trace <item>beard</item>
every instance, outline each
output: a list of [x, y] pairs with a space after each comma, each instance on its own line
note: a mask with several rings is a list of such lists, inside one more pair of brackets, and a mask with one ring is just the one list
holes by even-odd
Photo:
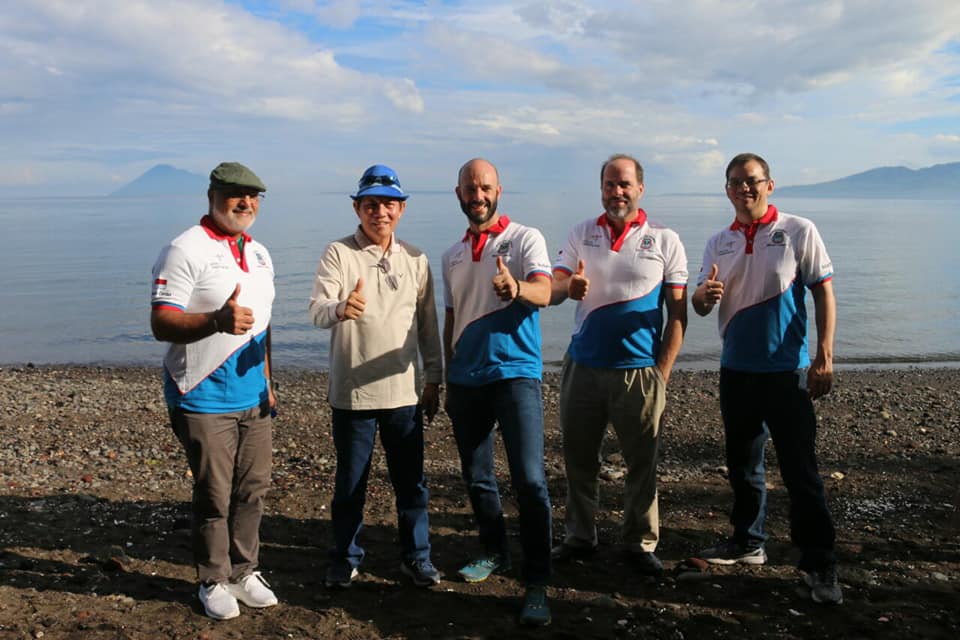
[[[475, 200], [465, 201], [460, 198], [460, 205], [463, 212], [472, 223], [479, 226], [490, 220], [496, 212], [498, 204], [498, 199], [494, 198], [490, 200]], [[472, 207], [479, 204], [486, 205], [486, 210], [483, 214], [473, 212]]]
[[631, 215], [636, 210], [636, 206], [631, 206], [629, 199], [625, 204], [619, 199], [613, 199], [613, 198], [603, 202], [606, 214], [613, 219], [623, 220]]

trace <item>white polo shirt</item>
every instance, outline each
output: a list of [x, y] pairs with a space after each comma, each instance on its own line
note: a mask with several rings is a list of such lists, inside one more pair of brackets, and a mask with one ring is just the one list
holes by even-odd
[[519, 302], [502, 301], [493, 291], [492, 280], [497, 273], [496, 258], [501, 257], [514, 279], [525, 281], [535, 277], [551, 278], [549, 256], [543, 235], [536, 229], [518, 224], [501, 215], [493, 227], [478, 236], [470, 232], [445, 252], [442, 259], [445, 306], [454, 313], [452, 341], [454, 353], [447, 365], [448, 379], [451, 383], [476, 387], [507, 378], [540, 378], [542, 374], [542, 348], [538, 309]]
[[555, 271], [574, 273], [580, 259], [585, 263], [585, 277], [589, 279], [589, 293], [576, 306], [574, 331], [568, 351], [569, 357], [579, 364], [592, 367], [622, 369], [654, 366], [659, 353], [664, 321], [664, 288], [686, 288], [688, 276], [687, 260], [684, 248], [677, 233], [670, 229], [648, 221], [646, 214], [641, 208], [637, 217], [616, 238], [605, 214], [581, 222], [572, 229], [553, 267]]
[[810, 366], [807, 344], [807, 316], [804, 300], [807, 288], [813, 288], [833, 278], [833, 267], [822, 240], [814, 224], [809, 220], [782, 212], [770, 204], [765, 215], [751, 226], [736, 222], [707, 240], [697, 286], [705, 280], [714, 264], [718, 265], [718, 279], [724, 283], [724, 292], [719, 305], [718, 326], [723, 342], [721, 366], [739, 371], [758, 372], [790, 371]]
[[189, 313], [205, 313], [221, 308], [234, 291], [236, 284], [242, 286], [237, 303], [252, 309], [255, 323], [251, 330], [243, 335], [217, 333], [189, 344], [171, 344], [164, 359], [165, 377], [165, 394], [168, 405], [200, 413], [225, 413], [250, 409], [266, 401], [268, 393], [263, 369], [266, 350], [266, 331], [270, 323], [274, 294], [274, 270], [270, 256], [265, 247], [244, 233], [242, 253], [232, 237], [223, 235], [206, 215], [199, 224], [188, 229], [162, 250], [153, 268], [152, 306], [170, 308]]

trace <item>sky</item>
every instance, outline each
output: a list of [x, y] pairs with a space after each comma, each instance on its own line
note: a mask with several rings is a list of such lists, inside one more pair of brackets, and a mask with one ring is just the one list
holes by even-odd
[[0, 29], [0, 187], [13, 196], [92, 196], [110, 193], [160, 162], [205, 175], [223, 159], [248, 163], [273, 190], [350, 192], [366, 165], [385, 162], [397, 170], [407, 190], [451, 190], [460, 164], [475, 156], [486, 157], [498, 166], [505, 191], [572, 193], [598, 189], [600, 163], [613, 152], [634, 154], [645, 166], [647, 193], [722, 192], [724, 166], [733, 155], [748, 150], [766, 157], [778, 184], [810, 184], [884, 166], [922, 167], [960, 160], [960, 3], [955, 0], [736, 0], [556, 1], [237, 0], [4, 0]]

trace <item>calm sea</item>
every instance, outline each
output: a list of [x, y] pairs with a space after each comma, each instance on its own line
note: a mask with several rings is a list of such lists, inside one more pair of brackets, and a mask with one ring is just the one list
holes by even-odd
[[[139, 199], [77, 198], [8, 200], [0, 215], [0, 227], [8, 241], [0, 255], [0, 364], [59, 363], [159, 364], [165, 347], [152, 339], [148, 322], [151, 267], [161, 247], [206, 212], [203, 194], [196, 197]], [[960, 283], [956, 244], [960, 235], [960, 201], [871, 200], [779, 198], [773, 200], [782, 210], [811, 218], [817, 223], [834, 263], [838, 312], [837, 363], [853, 365], [960, 364]], [[326, 243], [351, 232], [357, 223], [347, 194], [316, 194], [298, 197], [270, 193], [251, 233], [268, 247], [275, 261], [277, 294], [272, 323], [275, 366], [326, 369], [328, 334], [307, 322], [306, 308], [317, 259]], [[641, 203], [650, 216], [678, 231], [687, 249], [691, 279], [696, 278], [706, 238], [733, 219], [730, 204], [721, 196], [646, 196]], [[441, 253], [464, 234], [465, 220], [452, 193], [413, 193], [397, 235], [421, 247], [430, 255], [439, 289]], [[542, 229], [553, 255], [574, 223], [599, 213], [599, 194], [534, 194], [506, 192], [501, 199], [501, 210], [520, 222]], [[702, 319], [692, 312], [679, 366], [698, 369], [717, 367], [719, 348], [715, 314]], [[573, 306], [569, 302], [542, 312], [545, 362], [553, 366], [562, 358], [572, 327]]]

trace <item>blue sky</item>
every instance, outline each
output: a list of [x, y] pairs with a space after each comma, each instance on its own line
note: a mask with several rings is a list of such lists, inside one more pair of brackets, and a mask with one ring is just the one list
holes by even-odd
[[408, 190], [451, 189], [460, 163], [479, 155], [496, 162], [507, 190], [577, 192], [597, 189], [600, 162], [615, 151], [635, 154], [646, 167], [648, 193], [719, 191], [726, 161], [737, 152], [754, 151], [768, 158], [779, 185], [811, 183], [892, 164], [916, 168], [960, 160], [960, 3], [955, 0], [786, 0], [710, 2], [701, 0], [447, 2], [271, 0], [5, 0], [0, 25], [0, 186], [13, 195], [95, 195], [107, 193], [161, 162], [205, 174], [220, 160], [244, 161], [264, 177], [271, 189], [351, 191], [362, 168], [381, 161], [397, 168]]

